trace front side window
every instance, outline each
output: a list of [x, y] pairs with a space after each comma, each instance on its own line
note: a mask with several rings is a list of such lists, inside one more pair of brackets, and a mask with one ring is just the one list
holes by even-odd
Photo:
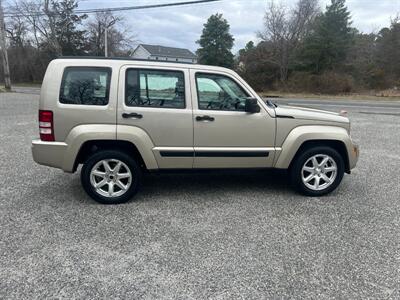
[[185, 108], [185, 91], [184, 76], [183, 72], [177, 71], [145, 70], [139, 69], [128, 69], [126, 75], [126, 83], [125, 104], [129, 106], [156, 107], [165, 108]]
[[111, 70], [110, 68], [96, 67], [67, 67], [64, 71], [61, 85], [59, 101], [64, 104], [93, 105], [107, 105], [109, 100], [109, 90], [110, 86]]
[[206, 110], [231, 110], [244, 111], [246, 98], [250, 97], [235, 81], [228, 77], [222, 75], [212, 74], [200, 74], [202, 73], [196, 75], [198, 101], [199, 109]]

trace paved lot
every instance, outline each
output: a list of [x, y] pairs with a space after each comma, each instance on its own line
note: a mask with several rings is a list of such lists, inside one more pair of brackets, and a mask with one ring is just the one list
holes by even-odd
[[353, 121], [352, 135], [361, 144], [361, 156], [357, 169], [345, 177], [339, 189], [331, 195], [321, 198], [308, 198], [297, 195], [288, 186], [284, 175], [272, 172], [221, 173], [188, 175], [146, 175], [143, 191], [135, 200], [120, 206], [102, 206], [89, 199], [81, 188], [78, 174], [65, 174], [61, 171], [35, 165], [30, 156], [30, 140], [37, 135], [37, 95], [17, 93], [0, 94], [0, 257], [0, 298], [36, 299], [53, 298], [178, 298], [245, 299], [276, 298], [400, 299], [400, 108], [371, 108], [358, 106], [347, 108]]

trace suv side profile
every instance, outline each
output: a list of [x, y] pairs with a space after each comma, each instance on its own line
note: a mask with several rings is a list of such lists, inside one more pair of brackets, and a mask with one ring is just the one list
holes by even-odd
[[73, 174], [82, 163], [81, 180], [84, 189], [93, 199], [101, 203], [110, 204], [126, 202], [136, 194], [140, 187], [143, 172], [170, 169], [264, 168], [288, 169], [295, 189], [306, 195], [319, 196], [332, 192], [340, 183], [345, 173], [349, 173], [356, 165], [359, 154], [358, 146], [351, 140], [349, 119], [337, 113], [305, 108], [276, 105], [259, 97], [251, 87], [234, 71], [224, 68], [204, 65], [122, 59], [78, 58], [60, 58], [52, 61], [48, 66], [41, 89], [39, 109], [39, 123], [40, 139], [32, 141], [33, 159], [40, 164], [57, 168]]

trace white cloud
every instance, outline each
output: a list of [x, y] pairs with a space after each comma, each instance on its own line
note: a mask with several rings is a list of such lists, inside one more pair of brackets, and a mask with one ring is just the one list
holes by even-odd
[[[231, 32], [235, 39], [234, 52], [238, 51], [250, 40], [257, 40], [256, 33], [262, 29], [266, 2], [262, 0], [223, 0], [221, 1], [195, 5], [128, 11], [122, 13], [127, 23], [131, 28], [132, 32], [136, 33], [140, 42], [146, 43], [189, 48], [194, 51], [199, 46], [194, 42], [200, 38], [203, 25], [211, 14], [220, 13], [227, 19], [231, 27]], [[390, 18], [400, 12], [400, 1], [394, 0], [348, 0], [347, 5], [352, 14], [353, 26], [364, 32], [376, 31], [390, 24]], [[80, 8], [91, 8], [127, 6], [174, 2], [183, 0], [139, 0], [135, 1], [127, 0], [108, 1], [102, 0], [80, 2]], [[292, 6], [297, 0], [281, 0], [285, 5]], [[330, 0], [320, 0], [323, 10]]]

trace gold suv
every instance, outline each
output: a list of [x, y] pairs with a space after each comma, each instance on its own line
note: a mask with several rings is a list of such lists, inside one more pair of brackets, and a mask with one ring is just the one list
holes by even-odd
[[39, 164], [59, 168], [67, 172], [75, 172], [82, 163], [81, 180], [85, 191], [96, 201], [109, 204], [125, 202], [137, 193], [141, 183], [143, 172], [167, 169], [267, 168], [288, 169], [294, 186], [304, 194], [312, 196], [324, 195], [334, 190], [341, 182], [343, 175], [355, 167], [359, 155], [358, 146], [354, 144], [350, 136], [350, 123], [348, 118], [337, 113], [278, 105], [262, 99], [237, 73], [225, 68], [193, 64], [122, 59], [63, 58], [52, 61], [49, 65], [42, 85], [39, 109], [39, 125], [40, 139], [32, 141], [33, 158]]

